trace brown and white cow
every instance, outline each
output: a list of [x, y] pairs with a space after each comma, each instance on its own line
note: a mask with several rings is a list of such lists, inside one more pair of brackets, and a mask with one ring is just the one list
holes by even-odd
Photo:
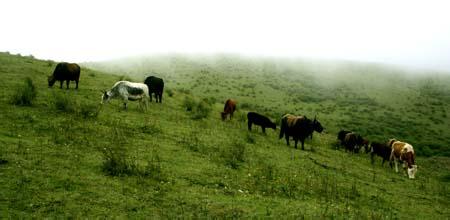
[[392, 161], [394, 161], [395, 165], [395, 169], [397, 173], [398, 171], [398, 167], [397, 162], [402, 162], [403, 163], [403, 167], [406, 173], [410, 179], [414, 179], [415, 178], [415, 174], [417, 171], [417, 166], [415, 163], [415, 153], [413, 147], [409, 144], [405, 142], [398, 141], [394, 139], [390, 139], [388, 143], [392, 150], [391, 152], [390, 159], [391, 167], [392, 165]]
[[230, 115], [230, 121], [232, 117], [234, 112], [236, 109], [236, 101], [232, 99], [227, 99], [224, 106], [224, 111], [222, 112], [221, 113], [222, 120], [225, 120], [227, 117], [227, 115]]

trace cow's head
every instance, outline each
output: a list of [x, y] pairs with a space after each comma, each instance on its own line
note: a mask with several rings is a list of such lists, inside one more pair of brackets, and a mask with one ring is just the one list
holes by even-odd
[[56, 81], [55, 77], [52, 75], [50, 76], [48, 76], [48, 86], [51, 87], [53, 86]]
[[407, 172], [409, 179], [415, 179], [415, 175], [417, 171], [417, 165], [412, 165], [410, 169], [408, 166]]
[[105, 91], [103, 91], [102, 99], [101, 104], [105, 103], [109, 101], [110, 97], [109, 93]]
[[225, 112], [221, 112], [221, 116], [222, 120], [225, 120], [226, 119], [227, 113]]
[[313, 129], [317, 132], [321, 133], [324, 129], [320, 123], [316, 118], [315, 116], [313, 123]]

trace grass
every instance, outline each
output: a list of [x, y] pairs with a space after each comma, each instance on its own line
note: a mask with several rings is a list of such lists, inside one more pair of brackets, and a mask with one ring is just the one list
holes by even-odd
[[[410, 86], [396, 88], [385, 95], [384, 90], [391, 87], [376, 80], [371, 80], [372, 86], [340, 84], [318, 70], [301, 62], [293, 64], [222, 57], [218, 60], [171, 57], [161, 57], [144, 64], [162, 75], [173, 96], [165, 95], [163, 104], [150, 103], [146, 112], [140, 111], [138, 103], [130, 102], [128, 110], [124, 112], [121, 102], [116, 100], [100, 107], [101, 91], [110, 88], [124, 72], [121, 65], [95, 64], [117, 69], [109, 74], [83, 66], [78, 90], [71, 89], [47, 88], [46, 80], [56, 63], [0, 53], [0, 72], [2, 76], [0, 104], [0, 161], [8, 161], [0, 164], [0, 218], [274, 218], [320, 218], [391, 219], [395, 218], [442, 219], [449, 218], [449, 183], [450, 160], [443, 156], [436, 156], [437, 152], [448, 152], [446, 131], [449, 119], [437, 117], [448, 111], [447, 89], [439, 85], [449, 79], [444, 76], [430, 77], [429, 81], [416, 77], [410, 78], [374, 67], [367, 77], [374, 77], [387, 83], [393, 80], [407, 79]], [[417, 161], [420, 167], [415, 180], [410, 180], [386, 166], [382, 168], [380, 158], [372, 165], [368, 154], [351, 155], [335, 148], [335, 131], [344, 126], [349, 129], [359, 129], [372, 139], [390, 137], [404, 138], [413, 137], [415, 149], [422, 149], [421, 143], [428, 143], [430, 157], [418, 156]], [[313, 140], [307, 140], [304, 152], [287, 146], [284, 140], [279, 140], [277, 132], [269, 129], [265, 136], [259, 130], [247, 131], [245, 116], [249, 110], [262, 112], [275, 120], [285, 112], [311, 114], [317, 111], [319, 119], [329, 133], [314, 135]], [[10, 99], [27, 76], [32, 80], [38, 94], [30, 108], [11, 104]], [[238, 99], [238, 111], [232, 121], [221, 121], [220, 116], [224, 100], [229, 97]], [[205, 103], [210, 109], [207, 114], [200, 111], [201, 119], [194, 119], [197, 103]], [[134, 74], [133, 61], [127, 61], [130, 78], [143, 80], [145, 76]], [[193, 99], [191, 111], [186, 111], [185, 99]], [[348, 74], [356, 67], [348, 66], [339, 70]], [[404, 102], [413, 103], [412, 107], [391, 104]], [[440, 121], [433, 122], [423, 115], [430, 115]], [[408, 212], [410, 206], [414, 206], [415, 213]], [[371, 71], [370, 66], [358, 70]], [[356, 74], [351, 81], [359, 81]], [[309, 94], [304, 99], [301, 92]]]

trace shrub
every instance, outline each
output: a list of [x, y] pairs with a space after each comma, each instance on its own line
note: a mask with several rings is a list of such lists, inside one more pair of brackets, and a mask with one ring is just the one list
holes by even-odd
[[192, 111], [195, 105], [195, 101], [192, 97], [188, 96], [186, 96], [183, 102], [183, 106], [185, 107], [186, 111]]
[[162, 130], [160, 126], [153, 122], [149, 121], [148, 120], [145, 124], [140, 127], [141, 132], [145, 134], [149, 134], [152, 135], [160, 133], [162, 133]]
[[235, 142], [228, 148], [224, 148], [222, 152], [222, 157], [224, 158], [225, 162], [226, 165], [231, 167], [231, 168], [235, 169], [239, 168], [240, 164], [240, 163], [245, 161], [245, 151], [246, 147], [245, 144], [243, 144], [239, 142]]
[[94, 104], [86, 103], [82, 103], [77, 110], [77, 113], [83, 117], [84, 119], [91, 118], [97, 118], [100, 112], [101, 106], [99, 106]]
[[76, 112], [76, 102], [70, 97], [66, 94], [64, 93], [60, 93], [57, 92], [53, 93], [53, 102], [55, 109], [60, 111], [67, 112]]
[[173, 97], [174, 94], [173, 90], [169, 89], [166, 89], [166, 93], [167, 93], [169, 97]]
[[183, 106], [186, 110], [187, 111], [192, 113], [191, 117], [196, 120], [206, 118], [208, 117], [212, 109], [210, 104], [202, 100], [196, 100], [190, 96], [186, 96], [183, 102]]
[[155, 180], [160, 181], [166, 180], [167, 178], [164, 172], [163, 171], [161, 163], [161, 160], [158, 153], [156, 152], [155, 151], [152, 155], [152, 157], [148, 162], [147, 166], [145, 167], [143, 175], [146, 176], [150, 177]]
[[116, 148], [104, 148], [103, 153], [104, 160], [103, 165], [103, 171], [112, 176], [120, 176], [132, 173], [131, 171], [132, 171], [134, 167], [127, 161], [126, 156], [125, 150], [123, 148], [119, 148], [115, 147]]
[[252, 144], [256, 143], [256, 141], [254, 137], [249, 133], [247, 131], [246, 135], [246, 139], [247, 143]]
[[199, 101], [196, 105], [194, 109], [192, 118], [195, 119], [200, 119], [207, 118], [212, 110], [210, 104], [207, 103], [203, 101]]
[[15, 105], [26, 106], [31, 106], [37, 95], [37, 91], [35, 86], [31, 78], [27, 77], [25, 80], [25, 84], [21, 87], [18, 88], [12, 97], [11, 102], [11, 103]]

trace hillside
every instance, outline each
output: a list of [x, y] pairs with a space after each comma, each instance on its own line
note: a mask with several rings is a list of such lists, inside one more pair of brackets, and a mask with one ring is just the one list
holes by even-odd
[[435, 155], [450, 156], [450, 119], [449, 115], [450, 103], [450, 74], [430, 72], [407, 72], [398, 68], [375, 64], [306, 60], [288, 60], [231, 56], [220, 55], [207, 57], [197, 56], [167, 55], [151, 57], [138, 57], [99, 63], [86, 64], [90, 67], [119, 75], [126, 75], [137, 81], [142, 81], [147, 76], [153, 74], [163, 77], [168, 88], [185, 90], [199, 97], [211, 99], [220, 103], [230, 97], [237, 99], [242, 109], [262, 112], [277, 120], [285, 113], [313, 116], [317, 114], [330, 133], [337, 133], [341, 128], [356, 131], [369, 138], [381, 142], [393, 137], [410, 142], [423, 157]]
[[[445, 219], [450, 217], [450, 187], [450, 158], [437, 155], [437, 149], [448, 153], [447, 131], [449, 122], [446, 116], [449, 103], [447, 88], [443, 86], [448, 78], [439, 75], [422, 80], [384, 73], [382, 82], [376, 71], [377, 67], [368, 68], [366, 78], [372, 75], [373, 80], [356, 84], [361, 78], [332, 78], [309, 64], [267, 62], [263, 60], [245, 60], [233, 58], [206, 59], [202, 62], [184, 57], [152, 59], [135, 66], [130, 60], [127, 65], [111, 64], [88, 64], [83, 66], [79, 90], [70, 89], [48, 88], [46, 80], [55, 67], [55, 62], [0, 53], [0, 90], [3, 95], [0, 99], [0, 186], [0, 218], [44, 217], [57, 218], [109, 218], [238, 218], [242, 217], [269, 218], [352, 218], [356, 219], [429, 218]], [[418, 157], [419, 170], [415, 180], [410, 180], [386, 166], [382, 167], [378, 158], [372, 166], [368, 154], [352, 155], [336, 149], [335, 132], [341, 127], [357, 130], [372, 138], [403, 137], [414, 144], [425, 157]], [[258, 128], [248, 133], [245, 118], [246, 110], [255, 110], [269, 114], [274, 121], [285, 112], [312, 115], [317, 114], [328, 133], [315, 134], [313, 140], [307, 142], [305, 151], [297, 150], [278, 139], [278, 131], [268, 130], [264, 136]], [[148, 110], [140, 109], [137, 103], [131, 103], [127, 111], [123, 110], [120, 102], [116, 100], [104, 106], [99, 105], [102, 90], [108, 89], [119, 79], [130, 77], [141, 81], [150, 71], [166, 79], [166, 89], [162, 104], [150, 103]], [[12, 100], [18, 92], [23, 90], [27, 76], [31, 80], [37, 94], [30, 106], [13, 105]], [[219, 117], [224, 98], [233, 97], [239, 100], [239, 109], [233, 120], [222, 122]], [[391, 126], [381, 129], [391, 119], [400, 119]], [[415, 107], [398, 107], [413, 102]], [[350, 69], [365, 69], [359, 65]], [[430, 145], [421, 146], [419, 140]], [[422, 87], [423, 91], [410, 92]], [[435, 132], [442, 133], [440, 140]], [[399, 87], [381, 84], [391, 83]], [[393, 92], [384, 92], [388, 87]]]

